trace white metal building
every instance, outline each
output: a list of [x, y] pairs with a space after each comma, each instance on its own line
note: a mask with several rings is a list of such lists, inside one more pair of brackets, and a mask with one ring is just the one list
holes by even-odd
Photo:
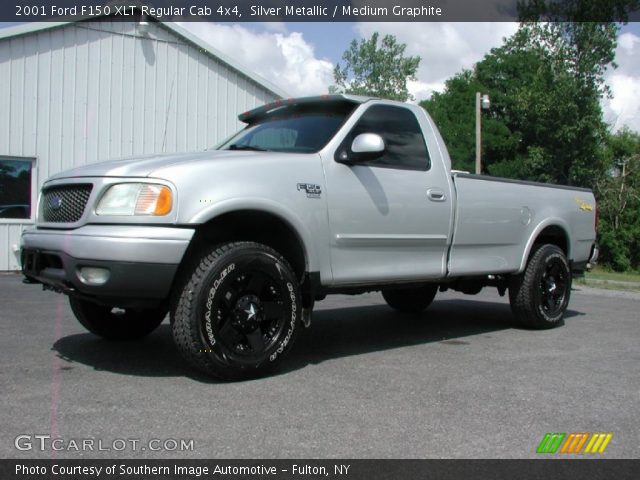
[[147, 19], [149, 23], [113, 21], [108, 17], [90, 21], [27, 24], [0, 30], [0, 271], [19, 269], [17, 249], [22, 228], [33, 223], [38, 190], [49, 176], [62, 170], [93, 162], [132, 155], [199, 150], [213, 145], [241, 127], [236, 114], [287, 95], [277, 87], [262, 79], [179, 26]]

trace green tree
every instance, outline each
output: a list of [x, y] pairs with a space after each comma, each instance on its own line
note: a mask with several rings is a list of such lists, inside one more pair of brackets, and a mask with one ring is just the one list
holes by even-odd
[[518, 31], [500, 47], [493, 50], [469, 72], [464, 73], [447, 82], [445, 92], [435, 95], [423, 105], [433, 114], [436, 121], [466, 129], [467, 134], [443, 132], [459, 162], [467, 169], [476, 149], [472, 141], [474, 120], [473, 110], [475, 90], [490, 94], [492, 101], [491, 111], [483, 113], [483, 163], [487, 172], [495, 175], [565, 184], [591, 186], [602, 166], [598, 154], [606, 136], [600, 101], [607, 92], [603, 78], [604, 70], [612, 64], [615, 48], [615, 24], [590, 29], [590, 45], [600, 45], [599, 51], [586, 54], [576, 47], [570, 32], [585, 31], [579, 26], [540, 24], [522, 24]]
[[[600, 103], [604, 90], [600, 88], [602, 72], [598, 74], [594, 73], [602, 64], [595, 65], [588, 75], [579, 73], [573, 66], [577, 59], [569, 54], [570, 48], [562, 49], [556, 44], [554, 49], [539, 40], [537, 26], [525, 25], [508, 41], [477, 67], [478, 75], [490, 88], [497, 91], [499, 103], [505, 107], [499, 115], [506, 122], [510, 130], [518, 134], [520, 142], [518, 161], [523, 164], [523, 173], [532, 179], [564, 184], [591, 186], [600, 164], [597, 154], [606, 134]], [[601, 62], [608, 62], [611, 57], [602, 57]], [[501, 166], [495, 165], [493, 171], [500, 170]]]
[[614, 57], [616, 45], [616, 39], [620, 24], [628, 21], [630, 12], [640, 10], [640, 0], [519, 0], [518, 5], [518, 12], [522, 27], [529, 30], [528, 37], [548, 50], [554, 51], [554, 56], [577, 77], [581, 77], [589, 84], [594, 84], [603, 91], [609, 92], [602, 78], [608, 65], [614, 65]]
[[640, 0], [519, 0], [518, 11], [521, 24], [519, 32], [512, 38], [512, 48], [537, 51], [544, 56], [559, 90], [563, 87], [572, 91], [571, 100], [572, 116], [575, 120], [574, 128], [564, 128], [560, 134], [567, 147], [555, 161], [555, 173], [561, 183], [581, 184], [591, 186], [602, 167], [597, 148], [606, 141], [605, 126], [600, 109], [600, 102], [603, 96], [612, 96], [603, 76], [608, 68], [616, 68], [615, 53], [620, 25], [627, 22], [631, 11], [637, 11], [640, 7]]
[[399, 44], [394, 35], [385, 35], [381, 40], [377, 31], [368, 39], [362, 39], [358, 42], [354, 39], [342, 57], [345, 65], [336, 64], [334, 71], [334, 78], [336, 85], [332, 87], [331, 91], [362, 95], [374, 96], [382, 98], [404, 101], [412, 98], [407, 89], [407, 81], [416, 79], [416, 73], [421, 60], [419, 56], [411, 57], [405, 57], [406, 44]]
[[[475, 157], [475, 92], [489, 92], [488, 88], [481, 82], [471, 70], [465, 70], [446, 81], [444, 91], [440, 93], [434, 93], [430, 99], [420, 103], [431, 115], [438, 126], [448, 148], [452, 161], [454, 169], [470, 171], [474, 171]], [[483, 114], [482, 128], [483, 132], [483, 159], [510, 159], [515, 157], [518, 144], [518, 137], [512, 133], [503, 121], [499, 119], [496, 114]], [[499, 92], [492, 95], [493, 112], [498, 111], [495, 101]], [[505, 176], [520, 177], [516, 173]]]
[[599, 227], [599, 241], [602, 252], [602, 261], [617, 270], [622, 271], [632, 268], [640, 269], [640, 134], [624, 129], [613, 135], [610, 135], [604, 148], [604, 168], [595, 184], [595, 191], [599, 201], [598, 205], [600, 218]]

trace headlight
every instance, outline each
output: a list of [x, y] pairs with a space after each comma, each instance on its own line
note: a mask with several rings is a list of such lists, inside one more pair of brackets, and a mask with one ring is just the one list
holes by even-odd
[[112, 185], [101, 198], [96, 209], [96, 215], [126, 216], [139, 215], [162, 216], [167, 214], [171, 211], [172, 205], [172, 193], [170, 188], [166, 186], [157, 184], [129, 183]]

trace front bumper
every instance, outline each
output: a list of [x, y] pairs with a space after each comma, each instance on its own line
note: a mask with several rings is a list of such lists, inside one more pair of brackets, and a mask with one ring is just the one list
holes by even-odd
[[[22, 272], [30, 281], [40, 283], [64, 292], [92, 298], [103, 303], [114, 304], [133, 303], [125, 300], [161, 300], [168, 296], [176, 271], [194, 233], [193, 229], [135, 226], [90, 225], [72, 230], [54, 230], [38, 228], [31, 228], [23, 231], [21, 243]], [[80, 274], [82, 267], [89, 267], [108, 270], [108, 279], [102, 285], [88, 283]]]

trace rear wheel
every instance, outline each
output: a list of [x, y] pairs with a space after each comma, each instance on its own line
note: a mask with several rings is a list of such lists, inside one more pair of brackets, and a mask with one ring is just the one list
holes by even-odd
[[69, 299], [71, 308], [78, 321], [89, 331], [105, 339], [120, 341], [133, 340], [144, 337], [153, 331], [161, 324], [167, 313], [167, 309], [163, 308], [149, 309], [123, 309], [100, 305], [83, 299], [71, 297]]
[[382, 290], [383, 297], [389, 306], [400, 312], [407, 313], [419, 313], [425, 310], [433, 301], [438, 290], [438, 284], [428, 284], [419, 287], [403, 288], [391, 288]]
[[538, 247], [531, 257], [524, 272], [511, 278], [509, 288], [509, 295], [511, 307], [517, 319], [523, 324], [530, 327], [541, 329], [551, 328], [560, 325], [569, 302], [571, 290], [572, 278], [570, 266], [565, 254], [560, 248], [554, 245], [546, 244]]
[[267, 246], [250, 242], [235, 242], [216, 247], [200, 256], [183, 288], [179, 292], [172, 314], [172, 330], [175, 343], [186, 360], [194, 367], [210, 375], [224, 379], [237, 379], [255, 377], [266, 373], [276, 367], [283, 359], [291, 348], [299, 330], [301, 307], [298, 282], [288, 262], [279, 254]]

